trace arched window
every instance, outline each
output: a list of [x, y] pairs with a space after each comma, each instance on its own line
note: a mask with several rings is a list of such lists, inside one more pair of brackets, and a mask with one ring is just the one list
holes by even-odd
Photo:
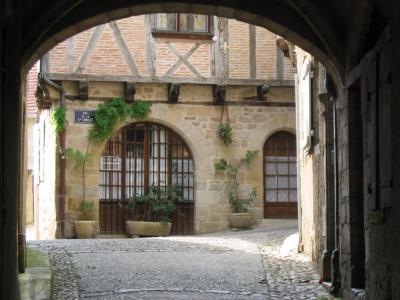
[[264, 218], [286, 218], [297, 217], [297, 181], [296, 158], [296, 139], [294, 134], [284, 131], [280, 131], [269, 137], [264, 146]]
[[173, 130], [161, 125], [147, 122], [129, 125], [118, 131], [114, 136], [109, 139], [101, 156], [100, 169], [100, 212], [100, 232], [115, 233], [124, 232], [125, 226], [127, 199], [136, 194], [146, 194], [151, 186], [163, 186], [178, 185], [183, 188], [184, 203], [179, 204], [179, 213], [173, 217], [172, 233], [192, 233], [194, 229], [193, 221], [194, 199], [194, 171], [192, 155], [187, 145]]

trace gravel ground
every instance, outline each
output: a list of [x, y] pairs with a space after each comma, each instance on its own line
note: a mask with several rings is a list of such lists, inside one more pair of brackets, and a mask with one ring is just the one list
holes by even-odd
[[192, 236], [174, 236], [162, 238], [106, 239], [35, 241], [29, 241], [30, 245], [38, 247], [48, 252], [51, 266], [54, 272], [53, 299], [212, 299], [317, 299], [322, 296], [328, 297], [324, 288], [318, 284], [318, 277], [308, 258], [296, 252], [297, 241], [296, 222], [291, 220], [266, 220], [255, 229], [235, 232], [231, 231], [212, 234]]

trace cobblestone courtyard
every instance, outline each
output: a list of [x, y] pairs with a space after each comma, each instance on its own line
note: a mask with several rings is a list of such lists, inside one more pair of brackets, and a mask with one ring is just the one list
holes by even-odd
[[318, 282], [318, 278], [308, 258], [296, 253], [297, 240], [296, 221], [285, 221], [269, 220], [253, 230], [192, 236], [173, 236], [165, 238], [64, 240], [29, 242], [32, 246], [39, 247], [49, 253], [50, 261], [54, 274], [53, 299], [317, 299], [328, 294]]

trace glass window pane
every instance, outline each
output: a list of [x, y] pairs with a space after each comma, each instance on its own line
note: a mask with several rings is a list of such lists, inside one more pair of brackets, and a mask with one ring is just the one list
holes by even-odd
[[266, 179], [266, 188], [269, 189], [276, 189], [277, 187], [277, 181], [275, 176], [267, 176]]
[[276, 161], [276, 156], [265, 156], [265, 160], [268, 161]]
[[278, 174], [281, 175], [287, 175], [288, 173], [288, 164], [286, 163], [279, 163], [278, 166]]
[[276, 174], [276, 164], [272, 163], [266, 163], [266, 174], [271, 175], [271, 174], [274, 175]]
[[198, 14], [194, 15], [194, 19], [193, 30], [196, 32], [207, 32], [208, 30], [208, 17], [204, 15], [196, 15]]
[[105, 199], [105, 188], [104, 186], [100, 186], [99, 189], [99, 198], [101, 199]]
[[288, 188], [289, 186], [288, 177], [284, 176], [280, 176], [279, 178], [278, 176], [278, 188]]
[[165, 13], [161, 13], [156, 15], [156, 29], [167, 29], [167, 14]]
[[289, 191], [287, 190], [283, 191], [278, 191], [278, 202], [288, 202], [289, 200]]
[[297, 202], [297, 190], [290, 190], [290, 202]]
[[176, 30], [176, 14], [174, 13], [165, 14], [167, 13], [161, 13], [156, 15], [156, 20], [155, 25], [156, 29], [163, 30]]
[[288, 157], [284, 156], [278, 156], [276, 157], [278, 161], [288, 161]]
[[296, 175], [297, 172], [296, 163], [290, 163], [289, 166], [289, 174], [292, 175]]
[[289, 187], [292, 188], [297, 188], [297, 177], [293, 176], [291, 176], [290, 179], [290, 183]]
[[167, 15], [168, 22], [167, 25], [167, 29], [170, 30], [176, 30], [176, 14], [174, 13], [170, 13], [168, 14]]
[[266, 201], [269, 202], [276, 202], [277, 200], [277, 194], [276, 190], [268, 190], [270, 191], [266, 191]]
[[288, 160], [292, 161], [296, 161], [296, 157], [294, 156], [292, 156], [288, 158], [290, 159]]

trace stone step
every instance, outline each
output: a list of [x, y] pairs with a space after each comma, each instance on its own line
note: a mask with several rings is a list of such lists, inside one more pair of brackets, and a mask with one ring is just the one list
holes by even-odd
[[120, 239], [127, 238], [129, 237], [125, 234], [99, 234], [95, 235], [95, 238], [98, 239]]

